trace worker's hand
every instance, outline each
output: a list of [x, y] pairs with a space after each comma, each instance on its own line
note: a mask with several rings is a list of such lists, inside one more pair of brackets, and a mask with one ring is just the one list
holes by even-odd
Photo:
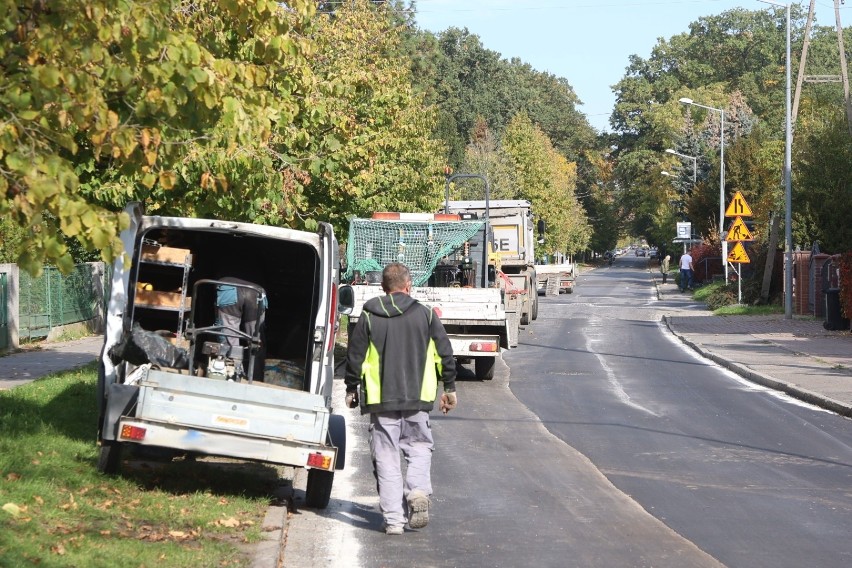
[[359, 404], [359, 398], [357, 392], [347, 392], [345, 398], [345, 403], [348, 408], [357, 408]]
[[442, 414], [446, 414], [451, 410], [455, 409], [457, 405], [457, 396], [456, 392], [446, 392], [441, 395], [440, 404], [440, 410], [444, 413]]

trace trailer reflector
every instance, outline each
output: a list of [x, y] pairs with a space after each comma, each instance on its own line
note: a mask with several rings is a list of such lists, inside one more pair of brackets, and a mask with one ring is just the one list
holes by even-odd
[[134, 440], [144, 440], [146, 433], [146, 429], [141, 427], [129, 425], [124, 425], [121, 430], [120, 434], [120, 438]]
[[308, 466], [327, 470], [331, 469], [332, 461], [330, 456], [326, 456], [318, 452], [317, 453], [308, 454], [307, 464]]
[[499, 345], [495, 342], [475, 342], [470, 344], [469, 349], [473, 352], [497, 352], [499, 349]]

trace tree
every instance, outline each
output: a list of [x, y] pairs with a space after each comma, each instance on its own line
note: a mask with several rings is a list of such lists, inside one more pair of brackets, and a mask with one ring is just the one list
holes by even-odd
[[535, 125], [525, 113], [519, 113], [508, 124], [502, 140], [502, 149], [509, 157], [513, 166], [518, 194], [516, 198], [529, 200], [537, 216], [545, 221], [548, 228], [543, 248], [553, 253], [560, 252], [576, 253], [587, 248], [591, 232], [585, 213], [575, 195], [576, 181], [576, 164], [571, 163], [555, 150], [546, 135]]
[[[242, 158], [236, 148], [261, 146], [269, 139], [272, 124], [300, 114], [299, 79], [310, 75], [304, 57], [307, 45], [303, 37], [314, 5], [307, 0], [290, 1], [286, 10], [272, 1], [184, 2], [165, 0], [119, 3], [96, 0], [81, 5], [71, 0], [43, 3], [6, 0], [0, 20], [5, 41], [0, 42], [0, 108], [5, 109], [0, 124], [0, 215], [9, 215], [26, 230], [28, 246], [17, 258], [23, 269], [38, 274], [44, 261], [54, 262], [64, 271], [74, 264], [62, 235], [74, 237], [88, 250], [99, 250], [106, 261], [122, 252], [117, 233], [128, 221], [118, 210], [128, 200], [142, 200], [165, 211], [183, 208], [203, 191], [228, 191], [227, 178], [223, 172], [205, 171], [195, 180], [178, 179], [187, 160], [194, 164], [207, 146], [218, 149], [209, 163]], [[204, 16], [208, 7], [220, 20]], [[306, 134], [293, 131], [296, 141]]]
[[312, 179], [305, 192], [307, 210], [322, 213], [326, 219], [341, 227], [351, 214], [364, 215], [377, 210], [408, 211], [436, 211], [442, 202], [445, 158], [445, 147], [432, 136], [436, 118], [435, 109], [425, 104], [422, 96], [415, 94], [409, 65], [401, 45], [404, 30], [396, 24], [394, 16], [383, 6], [373, 6], [362, 0], [338, 8], [334, 18], [324, 17], [319, 21], [314, 35], [318, 53], [312, 68], [322, 80], [339, 86], [330, 94], [311, 101], [315, 105], [325, 107], [331, 115], [333, 127], [328, 134], [339, 142], [331, 156], [336, 164], [319, 175], [317, 170], [311, 171]]

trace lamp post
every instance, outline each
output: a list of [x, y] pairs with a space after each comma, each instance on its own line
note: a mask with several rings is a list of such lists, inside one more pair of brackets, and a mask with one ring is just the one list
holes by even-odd
[[687, 105], [691, 105], [720, 113], [720, 196], [719, 223], [720, 239], [722, 243], [723, 258], [723, 262], [725, 273], [725, 281], [728, 282], [728, 265], [726, 256], [727, 242], [723, 239], [723, 234], [725, 203], [725, 173], [724, 150], [724, 109], [712, 107], [696, 103], [690, 98], [683, 97], [679, 99], [679, 102]]
[[693, 186], [695, 186], [697, 179], [697, 157], [691, 156], [684, 154], [678, 152], [670, 148], [665, 150], [666, 153], [672, 154], [681, 157], [691, 159], [693, 162]]
[[791, 180], [791, 147], [792, 143], [791, 104], [791, 41], [790, 4], [766, 0], [757, 0], [761, 2], [786, 8], [786, 69], [785, 152], [784, 171], [785, 193], [785, 319], [792, 319], [792, 289], [793, 285], [792, 270], [792, 227]]

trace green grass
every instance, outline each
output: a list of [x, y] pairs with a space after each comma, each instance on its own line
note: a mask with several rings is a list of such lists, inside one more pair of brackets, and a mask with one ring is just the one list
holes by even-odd
[[94, 364], [80, 370], [59, 374], [0, 393], [0, 566], [81, 567], [227, 567], [251, 566], [251, 558], [245, 544], [259, 541], [262, 519], [279, 483], [279, 472], [268, 465], [179, 460], [168, 462], [129, 460], [122, 465], [122, 476], [104, 476], [97, 471], [96, 420], [96, 370]]
[[741, 305], [728, 305], [717, 309], [712, 312], [716, 315], [766, 315], [784, 313], [784, 306], [766, 305], [757, 306]]

